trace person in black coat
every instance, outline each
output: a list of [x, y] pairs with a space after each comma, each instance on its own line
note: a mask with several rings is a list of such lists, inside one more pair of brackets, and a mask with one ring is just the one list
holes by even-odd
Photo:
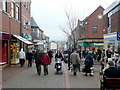
[[52, 62], [53, 54], [54, 53], [50, 50], [49, 49], [48, 54], [50, 58], [50, 64]]
[[34, 55], [35, 63], [36, 63], [36, 67], [38, 75], [42, 74], [41, 73], [41, 65], [43, 64], [40, 58], [42, 57], [43, 53], [42, 49], [40, 52], [38, 49]]
[[108, 66], [108, 68], [104, 70], [104, 72], [103, 76], [107, 77], [116, 78], [120, 78], [120, 70], [119, 69], [115, 67], [115, 65], [113, 61], [108, 61], [109, 68]]
[[101, 60], [101, 56], [102, 52], [99, 48], [97, 51], [98, 56], [97, 59], [99, 62]]
[[89, 72], [90, 76], [92, 76], [91, 71], [91, 67], [93, 67], [93, 61], [92, 52], [90, 50], [87, 56], [86, 56], [84, 64], [85, 64], [85, 75], [86, 77]]
[[108, 62], [108, 58], [111, 58], [112, 54], [112, 53], [109, 48], [106, 52], [107, 60], [106, 62]]
[[27, 55], [28, 63], [28, 67], [32, 67], [33, 54], [31, 50], [30, 49]]

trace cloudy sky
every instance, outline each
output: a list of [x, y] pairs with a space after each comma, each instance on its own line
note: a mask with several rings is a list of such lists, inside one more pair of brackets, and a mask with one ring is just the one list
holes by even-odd
[[34, 18], [40, 28], [44, 31], [45, 35], [49, 36], [50, 38], [50, 40], [60, 41], [65, 40], [66, 35], [61, 31], [59, 27], [60, 25], [64, 26], [66, 22], [65, 9], [68, 12], [72, 10], [73, 13], [75, 13], [78, 19], [82, 20], [86, 17], [90, 15], [95, 9], [101, 5], [105, 10], [110, 4], [111, 4], [116, 0], [32, 0], [32, 5], [31, 3], [32, 7], [31, 5], [32, 12], [31, 16]]

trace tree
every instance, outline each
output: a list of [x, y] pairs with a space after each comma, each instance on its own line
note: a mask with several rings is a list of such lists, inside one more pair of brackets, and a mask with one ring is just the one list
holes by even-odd
[[60, 26], [60, 28], [62, 31], [62, 33], [63, 31], [66, 35], [68, 39], [69, 37], [72, 42], [74, 46], [74, 50], [75, 48], [75, 35], [74, 31], [77, 25], [77, 19], [75, 15], [75, 14], [72, 13], [72, 9], [69, 13], [65, 10], [66, 20], [67, 18], [66, 25], [67, 26]]

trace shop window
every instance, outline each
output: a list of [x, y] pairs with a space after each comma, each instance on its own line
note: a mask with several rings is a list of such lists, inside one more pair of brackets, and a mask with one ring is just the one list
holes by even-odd
[[2, 7], [3, 11], [7, 12], [7, 1], [5, 0], [3, 0], [3, 4]]

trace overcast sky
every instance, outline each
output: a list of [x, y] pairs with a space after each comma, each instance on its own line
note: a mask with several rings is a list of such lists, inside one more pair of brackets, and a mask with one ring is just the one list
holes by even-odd
[[31, 6], [32, 12], [31, 16], [33, 16], [33, 17], [37, 23], [40, 28], [44, 31], [44, 34], [50, 37], [50, 41], [51, 40], [59, 41], [66, 40], [65, 37], [66, 37], [64, 33], [60, 30], [59, 25], [65, 25], [66, 21], [65, 10], [67, 11], [71, 11], [71, 8], [73, 12], [77, 15], [78, 19], [82, 20], [86, 17], [90, 15], [95, 9], [101, 5], [105, 10], [110, 4], [111, 4], [116, 0], [32, 0], [32, 2]]

